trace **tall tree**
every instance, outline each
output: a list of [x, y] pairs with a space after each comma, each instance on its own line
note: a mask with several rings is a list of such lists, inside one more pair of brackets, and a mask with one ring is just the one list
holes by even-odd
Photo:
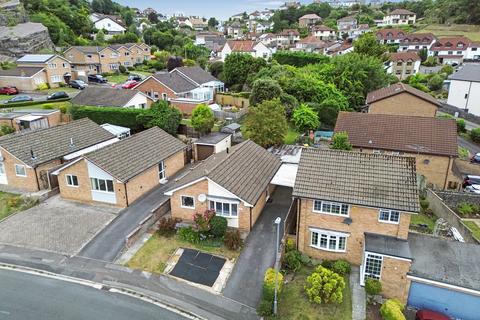
[[191, 122], [193, 128], [202, 134], [210, 132], [214, 125], [215, 120], [213, 111], [205, 104], [200, 104], [192, 111]]
[[388, 50], [387, 46], [379, 44], [374, 33], [370, 32], [360, 36], [357, 40], [353, 42], [354, 51], [359, 54], [376, 57], [382, 59], [383, 62], [388, 58], [385, 54]]
[[256, 105], [266, 100], [271, 100], [280, 97], [283, 91], [279, 84], [275, 80], [269, 79], [259, 79], [253, 82], [252, 91], [250, 95], [250, 105]]
[[307, 132], [310, 130], [315, 130], [320, 127], [320, 123], [318, 115], [315, 110], [303, 103], [300, 107], [294, 110], [292, 118], [294, 124], [296, 129], [300, 132]]

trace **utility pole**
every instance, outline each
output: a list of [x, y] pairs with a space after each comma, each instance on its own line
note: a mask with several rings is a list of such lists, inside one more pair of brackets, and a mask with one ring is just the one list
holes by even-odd
[[278, 217], [275, 220], [274, 224], [275, 224], [277, 229], [276, 240], [276, 246], [275, 267], [275, 284], [274, 301], [273, 312], [275, 316], [277, 315], [278, 305], [278, 293], [277, 295], [278, 287], [278, 282], [279, 262], [279, 241], [280, 229], [281, 219], [282, 218]]

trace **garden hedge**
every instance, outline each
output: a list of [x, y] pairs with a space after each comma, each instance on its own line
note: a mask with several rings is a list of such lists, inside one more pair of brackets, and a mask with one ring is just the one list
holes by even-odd
[[32, 106], [39, 105], [47, 103], [53, 103], [69, 101], [71, 99], [69, 98], [65, 98], [63, 99], [49, 100], [35, 101], [31, 101], [12, 103], [4, 104], [0, 104], [0, 109], [5, 108], [11, 108], [27, 106]]
[[87, 117], [98, 124], [103, 124], [107, 123], [130, 128], [133, 131], [140, 131], [144, 129], [144, 125], [142, 121], [137, 121], [137, 117], [146, 111], [142, 109], [120, 108], [116, 107], [103, 107], [81, 106], [73, 106], [71, 109], [71, 114], [74, 120], [75, 120]]

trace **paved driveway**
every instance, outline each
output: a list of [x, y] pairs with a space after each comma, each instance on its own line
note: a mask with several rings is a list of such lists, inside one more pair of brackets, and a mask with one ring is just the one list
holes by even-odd
[[115, 208], [103, 206], [92, 206], [64, 200], [57, 195], [49, 199], [37, 206], [12, 216], [0, 223], [0, 243], [26, 247], [57, 252], [64, 254], [72, 255], [76, 253], [115, 217], [119, 210]]
[[261, 296], [263, 280], [266, 269], [273, 266], [275, 261], [276, 231], [274, 221], [279, 215], [282, 219], [281, 233], [283, 233], [283, 222], [288, 212], [292, 199], [292, 189], [287, 187], [282, 187], [278, 186], [272, 196], [273, 201], [267, 204], [246, 240], [245, 246], [238, 260], [223, 292], [224, 296], [228, 297], [251, 307], [256, 307]]

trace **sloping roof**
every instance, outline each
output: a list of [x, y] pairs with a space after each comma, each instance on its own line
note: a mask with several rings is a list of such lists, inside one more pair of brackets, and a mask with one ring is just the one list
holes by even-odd
[[427, 45], [429, 44], [436, 39], [435, 35], [432, 33], [413, 33], [411, 34], [407, 34], [403, 40], [399, 41], [403, 44], [423, 44]]
[[200, 85], [212, 81], [219, 81], [218, 79], [211, 75], [211, 74], [200, 67], [196, 66], [192, 66], [194, 67], [179, 67], [171, 71], [173, 72], [178, 71], [185, 75], [186, 76]]
[[[88, 118], [83, 118], [63, 125], [21, 133], [15, 133], [0, 137], [0, 147], [5, 149], [11, 154], [29, 166], [34, 167], [41, 164], [64, 156], [116, 137]], [[32, 150], [36, 159], [32, 159], [31, 154]], [[73, 146], [70, 144], [73, 139]]]
[[308, 19], [316, 19], [320, 20], [322, 18], [320, 17], [316, 14], [307, 14], [303, 15], [303, 16], [299, 18], [299, 20]]
[[429, 94], [415, 88], [407, 84], [399, 82], [399, 83], [394, 84], [387, 87], [381, 88], [377, 90], [369, 92], [366, 99], [366, 104], [368, 104], [406, 92], [407, 92], [419, 98], [427, 101], [438, 106], [442, 106], [441, 105], [438, 100], [433, 97]]
[[176, 93], [181, 93], [188, 92], [198, 87], [198, 86], [177, 72], [165, 73], [167, 72], [158, 72], [151, 76], [172, 90]]
[[406, 9], [396, 9], [392, 11], [387, 15], [415, 15], [415, 13]]
[[415, 276], [426, 279], [480, 291], [480, 246], [476, 244], [465, 243], [433, 237], [433, 236], [414, 233], [409, 233], [408, 240], [412, 254], [414, 258], [409, 274]]
[[129, 137], [118, 142], [84, 155], [84, 157], [122, 182], [126, 182], [137, 175], [184, 149], [186, 145], [176, 138], [157, 127], [154, 127]]
[[409, 245], [407, 240], [401, 239], [396, 237], [383, 235], [379, 234], [369, 233], [365, 233], [365, 251], [396, 257], [408, 259], [412, 259], [412, 255], [410, 251]]
[[381, 29], [376, 32], [376, 34], [377, 38], [382, 39], [390, 39], [392, 40], [401, 39], [405, 38], [406, 34], [404, 30], [396, 28], [388, 28], [386, 29]]
[[0, 76], [5, 76], [24, 77], [30, 77], [45, 69], [42, 67], [16, 67], [10, 69], [4, 70], [0, 70]]
[[390, 53], [389, 56], [389, 60], [392, 61], [405, 61], [403, 62], [410, 60], [415, 61], [419, 61], [421, 60], [417, 53], [412, 51], [403, 51], [405, 52], [400, 52]]
[[301, 39], [298, 43], [305, 44], [316, 44], [321, 45], [326, 47], [327, 45], [325, 42], [316, 37], [312, 35], [310, 35], [305, 38]]
[[256, 44], [256, 42], [251, 40], [232, 40], [227, 42], [228, 45], [232, 51], [233, 52], [253, 52]]
[[344, 22], [353, 21], [357, 20], [355, 16], [351, 15], [353, 16], [348, 16], [338, 19], [337, 22]]
[[321, 25], [317, 25], [319, 26], [315, 26], [313, 29], [313, 31], [334, 31], [334, 30], [328, 27], [329, 26]]
[[228, 153], [225, 151], [220, 153], [214, 154], [195, 167], [186, 175], [177, 181], [170, 190], [173, 190], [204, 177], [208, 178], [251, 205], [255, 205], [257, 201], [268, 185], [282, 164], [278, 158], [250, 140], [244, 142], [231, 148]]
[[445, 119], [430, 117], [405, 116], [367, 113], [344, 112], [340, 112], [335, 127], [335, 132], [347, 131], [350, 143], [355, 147], [362, 148], [398, 151], [413, 153], [428, 154], [457, 157], [458, 152], [456, 120], [452, 119]]
[[373, 154], [345, 151], [305, 148], [302, 152], [297, 175], [293, 192], [293, 196], [297, 197], [342, 202], [357, 205], [397, 210], [409, 212], [419, 212], [419, 203], [416, 182], [416, 173], [415, 158]]
[[72, 97], [71, 103], [75, 105], [107, 107], [125, 107], [128, 102], [138, 94], [142, 94], [136, 90], [128, 90], [108, 87], [102, 86], [88, 86], [83, 90], [78, 93], [73, 99]]
[[95, 46], [73, 46], [66, 50], [68, 50], [71, 48], [77, 49], [79, 51], [83, 53], [89, 54], [93, 53], [97, 53], [101, 51], [107, 47]]
[[17, 63], [43, 63], [49, 60], [55, 56], [54, 54], [27, 54], [16, 60]]
[[458, 36], [456, 37], [444, 37], [439, 39], [431, 46], [430, 50], [433, 51], [457, 51], [466, 50], [469, 45], [470, 45], [471, 41], [469, 38], [462, 36]]
[[461, 69], [449, 76], [450, 81], [451, 80], [459, 80], [463, 81], [480, 82], [480, 65], [476, 64], [465, 64]]

